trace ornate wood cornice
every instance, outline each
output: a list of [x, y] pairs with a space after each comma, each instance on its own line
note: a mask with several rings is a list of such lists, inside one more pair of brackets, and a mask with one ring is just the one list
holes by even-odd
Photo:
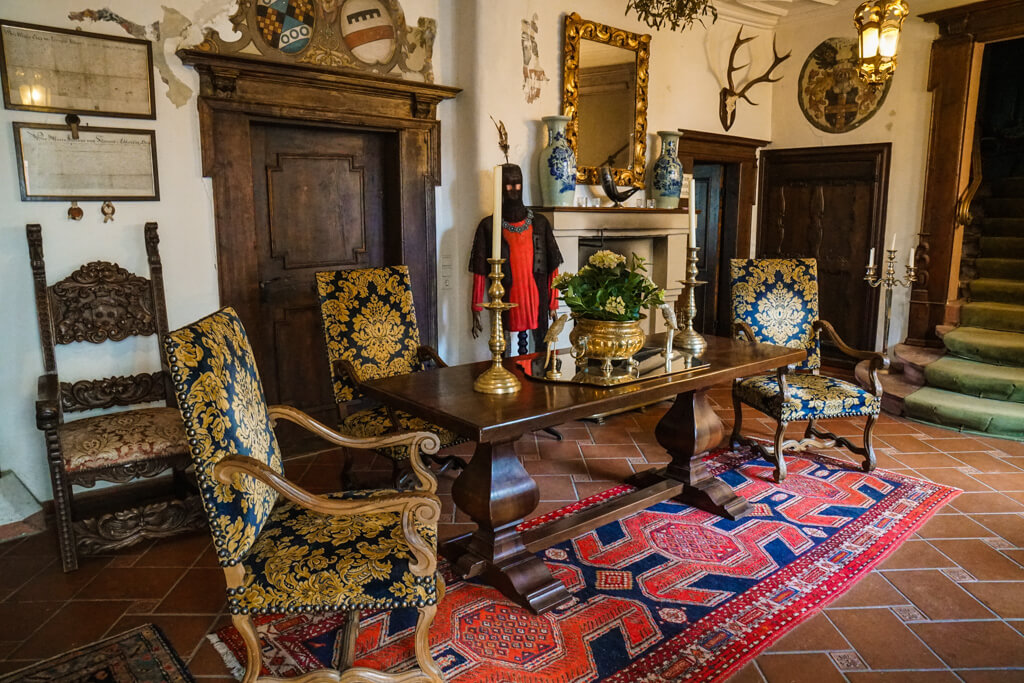
[[941, 38], [969, 35], [977, 42], [990, 42], [1018, 37], [1024, 32], [1024, 4], [1017, 0], [985, 0], [983, 1], [920, 15], [923, 20], [938, 24]]
[[713, 159], [717, 161], [752, 161], [756, 159], [757, 149], [769, 145], [770, 141], [735, 136], [680, 128], [679, 156], [689, 156]]

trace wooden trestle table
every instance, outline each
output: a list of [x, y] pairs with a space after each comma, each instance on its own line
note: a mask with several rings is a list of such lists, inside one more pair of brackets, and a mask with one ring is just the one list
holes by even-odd
[[[703, 357], [710, 365], [695, 372], [661, 376], [616, 387], [540, 382], [524, 377], [511, 359], [504, 362], [522, 381], [521, 391], [508, 395], [485, 395], [472, 390], [474, 379], [488, 367], [489, 362], [452, 366], [369, 381], [360, 390], [383, 403], [428, 420], [476, 442], [474, 454], [452, 486], [453, 502], [479, 526], [475, 532], [449, 540], [440, 550], [452, 563], [457, 573], [466, 578], [479, 576], [509, 597], [541, 614], [571, 598], [563, 585], [533, 553], [671, 497], [733, 520], [748, 512], [748, 503], [721, 480], [711, 477], [701, 456], [721, 442], [724, 426], [708, 402], [705, 390], [714, 385], [799, 362], [805, 357], [805, 351], [707, 336], [708, 347]], [[540, 501], [537, 485], [516, 456], [513, 445], [525, 433], [583, 418], [673, 397], [675, 402], [655, 428], [655, 437], [673, 458], [665, 468], [635, 476], [636, 490], [572, 515], [521, 533], [515, 527], [530, 515]]]

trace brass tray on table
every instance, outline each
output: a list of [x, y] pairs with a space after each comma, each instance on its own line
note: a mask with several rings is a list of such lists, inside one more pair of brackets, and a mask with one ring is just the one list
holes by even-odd
[[[625, 360], [613, 361], [613, 369], [610, 377], [605, 377], [602, 372], [600, 362], [574, 359], [570, 354], [571, 348], [556, 349], [546, 369], [547, 354], [539, 353], [535, 355], [512, 359], [529, 379], [546, 382], [586, 384], [597, 386], [619, 386], [663, 376], [695, 372], [709, 366], [708, 362], [677, 349], [673, 349], [671, 362], [666, 362], [664, 346], [646, 346], [633, 356], [633, 364]], [[552, 367], [559, 369], [554, 373], [550, 372]]]

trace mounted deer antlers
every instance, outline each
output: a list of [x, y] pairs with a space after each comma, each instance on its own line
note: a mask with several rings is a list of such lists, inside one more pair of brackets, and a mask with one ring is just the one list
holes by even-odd
[[728, 87], [723, 87], [720, 93], [720, 120], [725, 130], [729, 130], [735, 121], [737, 102], [741, 98], [753, 105], [757, 105], [747, 95], [748, 90], [754, 85], [764, 82], [772, 83], [782, 79], [780, 78], [771, 78], [771, 73], [783, 62], [791, 56], [791, 51], [782, 57], [778, 55], [774, 36], [772, 45], [773, 55], [773, 63], [763, 74], [749, 81], [738, 90], [733, 78], [734, 73], [750, 65], [734, 66], [734, 61], [740, 47], [756, 38], [756, 36], [745, 38], [741, 37], [743, 27], [741, 26], [730, 53], [727, 74]]

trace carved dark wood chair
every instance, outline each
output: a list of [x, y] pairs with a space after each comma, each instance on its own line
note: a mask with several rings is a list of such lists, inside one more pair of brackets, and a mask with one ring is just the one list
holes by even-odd
[[[831, 324], [818, 318], [818, 288], [816, 259], [787, 259], [731, 260], [731, 285], [734, 334], [750, 341], [806, 349], [807, 357], [803, 363], [781, 367], [774, 373], [734, 380], [732, 389], [735, 418], [731, 440], [732, 446], [750, 445], [764, 457], [775, 462], [774, 480], [778, 482], [787, 476], [783, 449], [803, 450], [808, 447], [830, 447], [838, 443], [864, 458], [862, 469], [870, 472], [876, 464], [871, 440], [873, 428], [880, 411], [882, 390], [877, 371], [888, 366], [888, 361], [881, 353], [855, 350], [843, 342]], [[873, 389], [867, 392], [856, 384], [820, 375], [820, 333], [828, 335], [842, 353], [857, 359], [868, 360]], [[772, 447], [741, 436], [743, 403], [749, 405], [775, 419], [777, 426]], [[866, 417], [862, 447], [816, 426], [817, 420], [846, 417]], [[784, 440], [784, 434], [788, 423], [807, 420], [808, 424], [802, 440]]]
[[[113, 263], [99, 261], [85, 264], [60, 281], [47, 286], [40, 225], [26, 226], [45, 374], [39, 376], [36, 425], [44, 432], [63, 570], [77, 570], [79, 553], [88, 554], [125, 547], [147, 538], [161, 537], [204, 525], [198, 497], [187, 495], [187, 483], [181, 472], [190, 464], [184, 431], [168, 385], [165, 362], [156, 372], [70, 382], [58, 377], [55, 346], [83, 342], [96, 344], [139, 336], [167, 333], [167, 322], [156, 223], [145, 224], [145, 239], [150, 271], [149, 279], [139, 277]], [[87, 516], [74, 504], [72, 485], [91, 487], [98, 481], [124, 483], [137, 479], [154, 477], [172, 469], [177, 496]], [[64, 416], [78, 412], [163, 402], [162, 407], [144, 407], [67, 421]]]
[[[233, 310], [227, 307], [165, 337], [164, 344], [183, 420], [190, 437], [191, 452], [219, 562], [226, 577], [228, 609], [247, 647], [244, 683], [258, 681], [442, 681], [441, 673], [429, 650], [429, 629], [444, 591], [444, 582], [436, 570], [437, 524], [441, 510], [434, 477], [419, 458], [420, 452], [436, 452], [439, 442], [434, 434], [418, 432], [363, 439], [344, 436], [289, 406], [267, 406], [254, 358], [241, 322]], [[414, 491], [379, 490], [347, 491], [330, 495], [315, 495], [284, 479], [282, 458], [272, 426], [277, 419], [286, 419], [337, 445], [356, 449], [403, 448], [416, 481]], [[349, 619], [335, 647], [335, 665], [345, 672], [323, 669], [292, 679], [261, 677], [262, 647], [250, 615], [336, 611], [345, 610]], [[352, 668], [361, 609], [415, 608], [419, 612], [414, 634], [414, 653], [418, 669], [392, 675], [364, 668]]]
[[[340, 431], [359, 437], [377, 436], [396, 431], [427, 431], [437, 434], [443, 447], [467, 441], [454, 433], [412, 415], [379, 404], [353, 410], [363, 397], [358, 388], [359, 382], [420, 371], [430, 362], [439, 367], [447, 366], [432, 347], [421, 345], [408, 269], [403, 265], [373, 268], [318, 272], [316, 276], [323, 325], [335, 396], [340, 409], [347, 413], [341, 420]], [[407, 456], [406, 450], [400, 446], [378, 450], [401, 469]], [[444, 469], [464, 467], [463, 461], [454, 456], [430, 457]]]

